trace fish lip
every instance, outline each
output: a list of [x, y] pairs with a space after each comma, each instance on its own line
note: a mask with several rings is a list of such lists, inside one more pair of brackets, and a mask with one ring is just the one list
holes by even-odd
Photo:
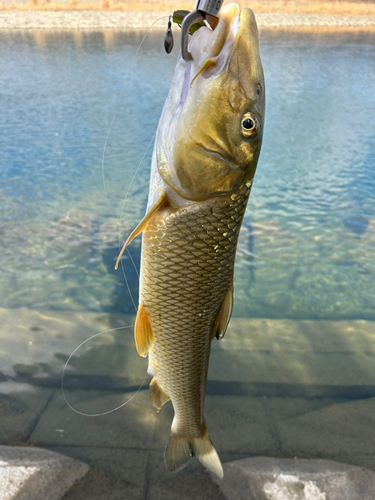
[[217, 70], [213, 73], [218, 74], [226, 64], [232, 58], [232, 49], [236, 42], [237, 36], [247, 23], [248, 25], [256, 24], [254, 13], [249, 9], [240, 9], [238, 5], [233, 3], [225, 6], [221, 14], [218, 25], [213, 29], [207, 27], [203, 27], [197, 30], [191, 38], [188, 49], [193, 59], [186, 61], [181, 58], [185, 68], [184, 80], [182, 86], [180, 103], [183, 107], [188, 97], [190, 88], [190, 82], [208, 59], [215, 59], [217, 63]]
[[224, 6], [218, 25], [213, 30], [207, 27], [203, 27], [197, 30], [192, 37], [189, 44], [189, 51], [193, 58], [188, 62], [190, 66], [194, 63], [201, 67], [203, 62], [210, 58], [215, 58], [219, 57], [224, 59], [224, 65], [230, 57], [233, 48], [237, 43], [239, 36], [241, 37], [243, 33], [251, 33], [251, 38], [258, 37], [258, 29], [254, 12], [249, 8], [240, 9], [237, 4], [228, 4]]
[[189, 51], [192, 57], [191, 63], [202, 64], [202, 58], [206, 59], [212, 57], [216, 57], [220, 55], [224, 46], [225, 46], [229, 39], [233, 37], [238, 30], [240, 23], [241, 10], [237, 4], [231, 3], [233, 4], [226, 5], [221, 12], [217, 26], [213, 29], [206, 27], [201, 28], [195, 32], [189, 44]]

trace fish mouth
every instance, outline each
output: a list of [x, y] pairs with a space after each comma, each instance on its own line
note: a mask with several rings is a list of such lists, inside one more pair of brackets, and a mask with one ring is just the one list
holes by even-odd
[[[254, 47], [247, 47], [247, 53], [252, 52], [257, 52], [258, 38], [258, 30], [254, 14], [252, 10], [247, 8], [240, 10], [239, 5], [234, 3], [223, 6], [217, 26], [213, 29], [207, 27], [203, 27], [197, 30], [192, 37], [189, 43], [189, 51], [193, 59], [189, 61], [180, 60], [181, 69], [184, 76], [180, 79], [180, 84], [175, 87], [180, 89], [179, 94], [178, 105], [175, 110], [177, 116], [181, 113], [191, 91], [193, 86], [196, 86], [200, 82], [195, 82], [200, 74], [205, 79], [221, 73], [224, 68], [229, 62], [238, 47], [244, 40]], [[257, 63], [256, 58], [253, 58], [252, 64]]]
[[187, 63], [187, 70], [198, 69], [198, 74], [200, 74], [207, 61], [211, 61], [211, 70], [215, 65], [216, 71], [206, 72], [203, 76], [208, 77], [214, 73], [218, 73], [236, 50], [242, 39], [249, 39], [249, 33], [251, 38], [257, 38], [258, 31], [254, 14], [251, 9], [240, 9], [238, 4], [232, 4], [224, 5], [217, 26], [213, 30], [207, 27], [202, 27], [195, 32], [189, 44], [189, 50], [193, 60]]
[[239, 19], [239, 6], [236, 4], [230, 4], [224, 7], [223, 7], [217, 26], [213, 30], [207, 27], [201, 28], [195, 32], [189, 44], [189, 49], [192, 59], [195, 63], [199, 63], [204, 57], [217, 57], [220, 53], [226, 42], [232, 25]]

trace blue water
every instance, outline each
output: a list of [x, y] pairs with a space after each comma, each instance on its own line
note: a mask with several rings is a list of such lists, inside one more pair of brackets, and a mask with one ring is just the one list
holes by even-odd
[[[34, 31], [30, 32], [1, 32], [0, 37], [0, 252], [0, 307], [107, 312], [135, 312], [122, 272], [113, 270], [119, 247], [143, 215], [146, 207], [152, 142], [178, 53], [164, 54], [161, 32], [150, 34], [132, 65], [133, 58], [144, 33]], [[325, 34], [295, 34], [264, 32], [261, 38], [261, 50], [267, 89], [266, 126], [262, 151], [240, 239], [236, 263], [234, 315], [244, 317], [326, 319], [375, 319], [375, 78], [375, 35]], [[124, 263], [131, 293], [137, 303], [138, 278], [128, 255]], [[131, 244], [130, 253], [135, 265], [139, 265], [140, 240]], [[103, 149], [109, 133], [102, 170]]]

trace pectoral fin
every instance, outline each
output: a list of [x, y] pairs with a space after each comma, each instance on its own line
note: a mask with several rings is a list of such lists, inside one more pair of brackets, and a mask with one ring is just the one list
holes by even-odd
[[165, 404], [168, 400], [169, 402], [170, 398], [159, 386], [155, 379], [155, 377], [154, 376], [150, 384], [150, 400], [154, 407], [158, 410], [160, 410], [164, 403]]
[[216, 337], [220, 341], [224, 336], [232, 313], [233, 305], [233, 285], [232, 285], [226, 295], [224, 299], [216, 319], [214, 325], [213, 333], [213, 337]]
[[150, 322], [149, 317], [145, 309], [141, 303], [138, 309], [135, 325], [135, 339], [136, 347], [137, 351], [140, 356], [145, 357], [152, 344], [154, 338], [153, 335]]
[[126, 241], [118, 257], [115, 265], [115, 269], [118, 270], [118, 265], [123, 254], [126, 248], [134, 238], [142, 232], [146, 227], [149, 221], [155, 214], [159, 210], [167, 205], [168, 201], [167, 195], [162, 191], [154, 204], [141, 221], [136, 228], [135, 228]]

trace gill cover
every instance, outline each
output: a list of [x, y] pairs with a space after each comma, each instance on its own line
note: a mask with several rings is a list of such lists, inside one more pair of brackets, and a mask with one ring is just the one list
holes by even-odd
[[159, 174], [168, 185], [183, 198], [194, 201], [201, 201], [216, 196], [234, 192], [245, 182], [253, 178], [258, 160], [262, 140], [264, 108], [264, 78], [259, 53], [258, 32], [253, 12], [249, 9], [243, 9], [240, 13], [237, 4], [230, 4], [223, 7], [218, 25], [213, 32], [208, 28], [201, 28], [193, 35], [189, 48], [194, 60], [186, 62], [181, 59], [176, 69], [167, 101], [161, 117], [156, 142], [157, 163]]

